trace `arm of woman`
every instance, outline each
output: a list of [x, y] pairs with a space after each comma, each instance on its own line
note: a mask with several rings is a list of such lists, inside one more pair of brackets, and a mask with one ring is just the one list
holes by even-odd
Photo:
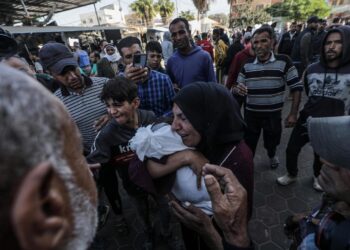
[[178, 169], [184, 166], [190, 166], [192, 170], [196, 173], [197, 177], [197, 185], [201, 183], [201, 176], [202, 168], [208, 161], [200, 152], [190, 149], [177, 152], [169, 156], [165, 164], [159, 163], [155, 161], [151, 160], [147, 160], [147, 168], [152, 178], [158, 178], [174, 172]]

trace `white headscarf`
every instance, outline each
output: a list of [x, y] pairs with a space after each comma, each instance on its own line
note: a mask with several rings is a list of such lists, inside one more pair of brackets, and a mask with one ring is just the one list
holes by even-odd
[[[104, 51], [105, 55], [103, 56], [110, 62], [117, 62], [121, 57], [119, 53], [118, 52], [117, 48], [111, 44], [107, 44], [106, 46], [105, 44]], [[111, 55], [108, 55], [107, 51], [107, 47], [113, 47], [115, 51], [115, 53]]]

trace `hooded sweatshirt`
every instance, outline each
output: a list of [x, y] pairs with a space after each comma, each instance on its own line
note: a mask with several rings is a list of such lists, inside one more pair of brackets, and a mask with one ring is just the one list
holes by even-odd
[[[350, 105], [350, 97], [349, 99], [350, 88], [350, 27], [344, 26], [340, 26], [340, 27], [330, 30], [325, 37], [322, 43], [322, 48], [320, 58], [320, 62], [312, 64], [308, 67], [304, 76], [304, 85], [309, 98], [303, 109], [300, 113], [300, 118], [305, 119], [310, 116], [315, 117], [341, 116], [348, 112]], [[328, 36], [335, 32], [340, 32], [343, 41], [342, 48], [342, 52], [340, 65], [335, 68], [330, 68], [327, 64], [324, 49], [323, 49]]]
[[169, 58], [167, 65], [167, 73], [170, 77], [173, 83], [175, 83], [181, 88], [189, 84], [197, 81], [206, 82], [216, 82], [216, 79], [213, 66], [213, 63], [209, 53], [203, 50], [198, 46], [194, 46], [192, 50], [187, 54], [181, 54], [178, 50]]

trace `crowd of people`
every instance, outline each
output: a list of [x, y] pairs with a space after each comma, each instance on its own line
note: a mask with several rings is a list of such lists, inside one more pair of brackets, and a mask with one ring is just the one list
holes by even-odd
[[[301, 249], [321, 249], [344, 250], [350, 248], [350, 150], [347, 144], [350, 138], [350, 119], [348, 115], [350, 104], [350, 26], [336, 24], [327, 25], [326, 21], [313, 16], [308, 19], [304, 30], [298, 30], [298, 23], [292, 22], [288, 31], [280, 36], [273, 25], [265, 24], [255, 29], [248, 26], [244, 32], [235, 32], [231, 42], [223, 29], [214, 29], [211, 34], [203, 33], [192, 38], [189, 22], [182, 17], [172, 20], [162, 42], [149, 41], [144, 48], [139, 38], [128, 36], [113, 44], [101, 39], [98, 51], [84, 51], [76, 41], [71, 48], [59, 42], [48, 42], [28, 61], [18, 56], [16, 42], [8, 31], [0, 30], [0, 168], [1, 216], [0, 237], [4, 249], [88, 249], [97, 231], [103, 228], [110, 206], [117, 219], [115, 227], [118, 233], [129, 234], [129, 226], [123, 214], [123, 205], [117, 180], [122, 179], [122, 184], [143, 222], [146, 239], [143, 249], [154, 249], [151, 238], [153, 228], [150, 219], [150, 199], [154, 201], [160, 220], [160, 233], [170, 249], [255, 249], [248, 231], [248, 223], [252, 215], [254, 184], [254, 158], [261, 131], [271, 170], [279, 167], [278, 149], [283, 128], [293, 128], [286, 151], [286, 174], [277, 178], [277, 184], [286, 186], [298, 180], [298, 156], [303, 146], [310, 141], [314, 151], [314, 167], [313, 189], [325, 192], [320, 205], [311, 214], [290, 216], [285, 223], [285, 233], [294, 240], [292, 246]], [[174, 215], [180, 224], [184, 246], [172, 242], [170, 219]], [[288, 96], [288, 88], [292, 106], [286, 118], [282, 117], [282, 110]], [[304, 89], [307, 97], [304, 107], [298, 111]]]

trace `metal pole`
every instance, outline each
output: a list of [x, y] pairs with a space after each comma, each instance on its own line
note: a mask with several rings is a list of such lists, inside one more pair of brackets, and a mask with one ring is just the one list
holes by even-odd
[[95, 13], [97, 20], [98, 26], [102, 26], [100, 24], [100, 22], [97, 10], [96, 9], [96, 5], [94, 4], [93, 3], [94, 7]]
[[178, 7], [178, 0], [176, 0], [176, 6], [177, 18], [179, 16]]
[[21, 3], [23, 7], [27, 17], [28, 15], [29, 17], [29, 14], [26, 6], [24, 2], [24, 0], [21, 0]]

